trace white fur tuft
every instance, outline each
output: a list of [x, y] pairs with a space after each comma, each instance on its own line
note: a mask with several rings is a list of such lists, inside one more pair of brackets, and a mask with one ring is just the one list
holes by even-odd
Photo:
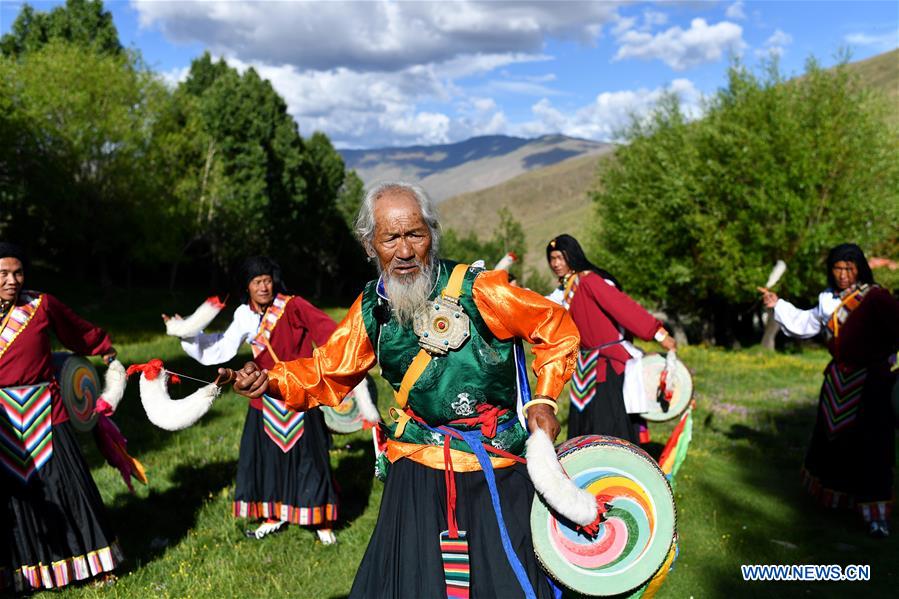
[[671, 350], [667, 352], [665, 364], [666, 378], [666, 390], [671, 392], [673, 394], [675, 389], [677, 368], [678, 361], [677, 359], [675, 350]]
[[529, 437], [526, 443], [527, 468], [534, 487], [549, 507], [574, 523], [584, 526], [593, 522], [599, 513], [595, 497], [587, 491], [576, 486], [567, 475], [559, 462], [554, 448], [547, 434], [539, 429]]
[[219, 393], [219, 388], [214, 384], [210, 384], [201, 388], [185, 398], [178, 400], [172, 400], [168, 393], [166, 382], [167, 377], [166, 373], [160, 373], [154, 380], [150, 381], [142, 374], [140, 380], [140, 389], [141, 401], [149, 420], [158, 427], [170, 431], [178, 431], [193, 425], [209, 410], [213, 402]]
[[109, 364], [105, 376], [105, 383], [101, 398], [107, 402], [114, 412], [119, 404], [124, 394], [127, 380], [126, 370], [120, 361], [116, 359]]
[[782, 260], [778, 260], [772, 270], [766, 283], [764, 287], [769, 289], [775, 286], [786, 271], [786, 263]]
[[353, 391], [353, 395], [359, 410], [363, 418], [368, 422], [376, 423], [381, 420], [380, 414], [377, 408], [374, 404], [368, 389], [367, 381], [363, 380]]
[[183, 338], [188, 338], [193, 337], [201, 333], [203, 329], [211, 323], [223, 308], [223, 304], [216, 304], [207, 300], [196, 309], [191, 315], [186, 318], [171, 317], [166, 323], [166, 334], [172, 336]]

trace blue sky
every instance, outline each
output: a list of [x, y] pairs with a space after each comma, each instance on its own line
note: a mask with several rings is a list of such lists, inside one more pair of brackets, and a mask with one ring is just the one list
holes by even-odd
[[[698, 115], [703, 97], [722, 85], [730, 56], [755, 65], [761, 56], [777, 53], [785, 73], [798, 73], [810, 54], [830, 65], [838, 48], [848, 47], [859, 60], [899, 46], [899, 3], [894, 1], [550, 2], [279, 1], [275, 2], [120, 0], [107, 3], [124, 44], [139, 49], [148, 64], [172, 84], [184, 77], [192, 59], [207, 50], [240, 69], [255, 67], [284, 97], [303, 134], [324, 130], [339, 147], [371, 147], [455, 142], [475, 135], [506, 134], [529, 137], [555, 133], [609, 141], [631, 115], [649, 110], [660, 94], [670, 89], [680, 95], [687, 110]], [[14, 0], [0, 0], [0, 32], [6, 33], [24, 3]], [[40, 10], [48, 10], [60, 2], [30, 2]]]

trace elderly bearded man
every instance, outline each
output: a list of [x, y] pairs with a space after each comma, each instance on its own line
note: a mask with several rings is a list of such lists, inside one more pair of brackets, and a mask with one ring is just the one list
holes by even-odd
[[565, 309], [530, 291], [508, 285], [506, 272], [477, 269], [438, 259], [439, 227], [433, 206], [420, 187], [403, 183], [384, 183], [368, 191], [356, 222], [356, 232], [369, 256], [376, 258], [381, 278], [368, 284], [328, 342], [314, 351], [311, 358], [278, 363], [267, 373], [250, 362], [239, 372], [235, 389], [252, 398], [266, 392], [280, 396], [292, 410], [305, 410], [318, 405], [337, 405], [376, 363], [395, 391], [398, 408], [390, 408], [396, 422], [390, 425], [386, 454], [390, 466], [377, 525], [352, 587], [350, 597], [552, 597], [552, 588], [534, 557], [529, 519], [534, 488], [521, 461], [528, 433], [521, 424], [516, 409], [521, 359], [516, 357], [519, 339], [532, 344], [538, 394], [524, 406], [530, 430], [542, 429], [554, 440], [561, 429], [555, 415], [555, 400], [573, 371], [579, 344], [577, 329]]

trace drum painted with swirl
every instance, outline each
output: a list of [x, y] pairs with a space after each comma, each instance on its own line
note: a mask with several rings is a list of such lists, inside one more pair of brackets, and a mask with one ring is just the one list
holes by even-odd
[[69, 421], [76, 430], [83, 432], [91, 431], [96, 424], [97, 416], [94, 412], [94, 408], [101, 393], [101, 387], [98, 375], [93, 365], [86, 358], [62, 352], [52, 354], [55, 375], [59, 385], [61, 398], [69, 416]]
[[670, 485], [654, 460], [639, 448], [618, 438], [596, 435], [574, 437], [558, 447], [557, 454], [562, 467], [577, 486], [587, 490], [610, 506], [595, 538], [580, 533], [572, 523], [558, 517], [539, 497], [535, 496], [531, 512], [531, 525], [535, 552], [544, 569], [562, 586], [587, 596], [612, 596], [636, 590], [654, 577], [666, 562], [676, 539], [676, 510]]
[[[339, 405], [334, 407], [322, 406], [321, 409], [323, 413], [326, 425], [331, 432], [339, 434], [349, 434], [363, 429], [363, 418], [360, 412], [353, 393], [351, 391]], [[377, 390], [374, 381], [371, 377], [366, 377], [366, 381], [369, 392], [373, 402], [377, 405]]]
[[643, 373], [644, 387], [649, 405], [654, 406], [652, 410], [640, 415], [649, 421], [660, 422], [678, 418], [688, 407], [692, 398], [693, 390], [693, 383], [691, 374], [684, 364], [677, 358], [674, 376], [673, 394], [669, 402], [660, 401], [658, 397], [661, 375], [665, 367], [665, 357], [659, 354], [649, 354], [642, 357], [641, 365]]

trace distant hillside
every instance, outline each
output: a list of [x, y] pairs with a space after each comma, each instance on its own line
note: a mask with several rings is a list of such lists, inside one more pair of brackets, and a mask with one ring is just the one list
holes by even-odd
[[[509, 208], [515, 218], [522, 223], [528, 242], [525, 268], [532, 267], [551, 280], [544, 256], [545, 244], [556, 234], [566, 232], [580, 238], [588, 235], [595, 223], [596, 217], [588, 196], [590, 190], [596, 183], [597, 168], [601, 160], [614, 158], [609, 148], [601, 154], [569, 159], [554, 165], [529, 172], [492, 187], [448, 198], [439, 207], [444, 226], [465, 233], [474, 229], [483, 237], [488, 237], [498, 223], [497, 212], [504, 207]], [[892, 106], [889, 117], [892, 124], [899, 125], [899, 49], [851, 64], [849, 68], [857, 72], [864, 84], [883, 93]]]
[[549, 278], [544, 255], [544, 247], [552, 236], [565, 232], [576, 236], [584, 236], [591, 226], [592, 214], [587, 192], [595, 184], [597, 168], [600, 162], [613, 156], [611, 150], [600, 154], [570, 159], [555, 165], [530, 172], [493, 187], [452, 197], [438, 205], [444, 227], [463, 232], [474, 230], [487, 237], [499, 223], [498, 211], [505, 206], [520, 221], [527, 237], [528, 245], [524, 268], [532, 267]]
[[892, 124], [899, 125], [899, 48], [892, 51], [850, 64], [849, 67], [857, 73], [864, 84], [883, 93], [889, 103], [890, 109], [889, 117]]
[[361, 150], [341, 150], [348, 167], [355, 169], [366, 184], [385, 179], [401, 179], [419, 182], [435, 200], [440, 201], [451, 196], [496, 185], [529, 171], [553, 165], [570, 158], [606, 152], [612, 148], [609, 144], [557, 135], [551, 135], [534, 139], [500, 136], [478, 137], [454, 144]]

